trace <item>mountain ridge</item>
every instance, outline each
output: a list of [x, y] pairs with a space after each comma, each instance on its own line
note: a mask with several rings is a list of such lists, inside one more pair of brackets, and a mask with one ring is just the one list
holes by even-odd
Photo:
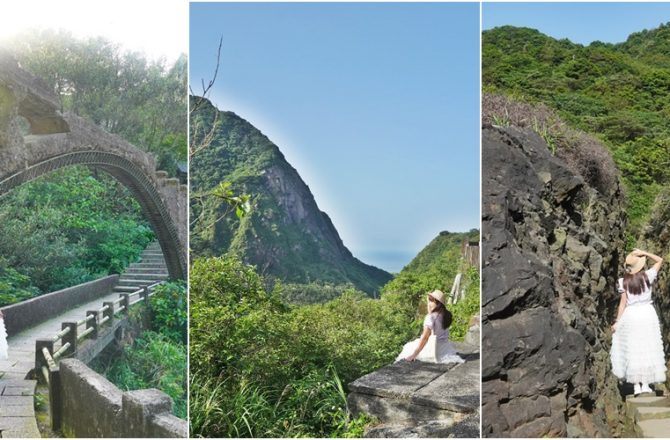
[[[392, 277], [389, 273], [361, 261], [355, 257], [344, 244], [328, 215], [320, 210], [312, 193], [295, 168], [288, 162], [278, 146], [248, 121], [230, 111], [219, 111], [209, 100], [203, 100], [192, 117], [196, 141], [201, 141], [211, 132], [212, 143], [193, 157], [191, 171], [192, 192], [200, 193], [212, 189], [221, 182], [230, 182], [234, 191], [251, 195], [252, 211], [240, 220], [232, 216], [226, 216], [209, 231], [198, 229], [198, 225], [194, 225], [195, 239], [191, 242], [195, 255], [213, 255], [232, 253], [239, 255], [245, 262], [256, 265], [260, 273], [286, 282], [305, 283], [316, 281], [342, 284], [349, 283], [370, 294], [376, 293]], [[203, 224], [207, 224], [223, 214], [227, 207], [222, 204], [206, 203], [204, 207], [192, 205], [196, 218], [203, 213]]]

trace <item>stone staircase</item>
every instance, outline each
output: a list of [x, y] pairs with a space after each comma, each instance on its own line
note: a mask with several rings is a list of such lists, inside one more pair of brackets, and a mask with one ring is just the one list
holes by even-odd
[[377, 418], [380, 424], [367, 429], [364, 437], [385, 438], [421, 438], [472, 437], [479, 438], [480, 374], [479, 347], [463, 343], [454, 343], [459, 352], [467, 361], [462, 364], [440, 364], [403, 361], [389, 365], [360, 378], [349, 385], [348, 405], [353, 414], [366, 413]]
[[[634, 434], [638, 437], [653, 438], [668, 438], [670, 435], [670, 399], [667, 395], [657, 395], [650, 393], [645, 393], [635, 397], [632, 395], [626, 396], [626, 408], [628, 417], [633, 423]], [[657, 393], [662, 393], [658, 389]]]
[[118, 284], [114, 287], [113, 291], [117, 293], [131, 293], [138, 290], [143, 286], [153, 284], [168, 278], [168, 272], [161, 248], [158, 242], [153, 242], [147, 246], [141, 255], [139, 262], [130, 264], [124, 273], [120, 275]]

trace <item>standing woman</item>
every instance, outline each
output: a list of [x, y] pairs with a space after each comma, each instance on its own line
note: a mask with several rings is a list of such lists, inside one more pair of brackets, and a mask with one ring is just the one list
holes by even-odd
[[[664, 382], [666, 369], [659, 320], [652, 303], [652, 284], [657, 277], [663, 258], [635, 248], [625, 259], [625, 277], [618, 279], [617, 288], [621, 295], [616, 322], [612, 325], [613, 333], [612, 346], [610, 354], [613, 372], [617, 377], [634, 384], [634, 395], [651, 391], [650, 383]], [[651, 269], [645, 270], [646, 256], [655, 262]]]
[[7, 335], [5, 326], [4, 321], [4, 315], [0, 309], [0, 360], [8, 358], [8, 350]]

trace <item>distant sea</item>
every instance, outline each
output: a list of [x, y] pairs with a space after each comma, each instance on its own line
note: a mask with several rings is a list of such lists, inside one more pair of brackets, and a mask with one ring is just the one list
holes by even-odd
[[353, 252], [355, 257], [367, 264], [369, 264], [385, 270], [392, 273], [397, 273], [414, 258], [417, 252], [409, 251], [360, 251], [358, 252]]

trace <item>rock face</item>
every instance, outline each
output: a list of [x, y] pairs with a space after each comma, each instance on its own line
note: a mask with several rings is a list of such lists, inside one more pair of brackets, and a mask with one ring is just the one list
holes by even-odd
[[482, 133], [483, 182], [482, 207], [483, 280], [482, 303], [482, 387], [483, 437], [611, 436], [621, 434], [625, 420], [623, 405], [609, 362], [610, 329], [618, 299], [614, 284], [619, 275], [618, 264], [624, 246], [623, 237], [625, 222], [622, 191], [617, 185], [603, 193], [595, 189], [566, 164], [552, 155], [543, 139], [531, 130], [487, 126]]
[[[668, 269], [670, 261], [670, 223], [667, 222], [670, 217], [670, 190], [666, 189], [656, 199], [650, 220], [642, 234], [639, 246], [644, 249], [663, 257], [665, 262], [659, 273], [654, 291], [654, 302], [661, 325], [666, 360], [670, 359], [670, 311], [670, 276], [670, 269]], [[666, 383], [670, 389], [670, 379]]]
[[[229, 252], [237, 254], [250, 264], [255, 265], [262, 274], [292, 283], [305, 283], [317, 281], [339, 284], [350, 283], [369, 293], [377, 292], [392, 277], [389, 273], [357, 260], [345, 246], [328, 215], [320, 210], [310, 190], [298, 173], [286, 160], [279, 148], [250, 123], [231, 112], [220, 111], [205, 99], [192, 119], [191, 127], [197, 142], [206, 133], [211, 133], [212, 143], [193, 157], [190, 168], [190, 181], [192, 193], [192, 217], [202, 219], [192, 225], [191, 247], [196, 255], [220, 255]], [[236, 192], [249, 194], [252, 198], [252, 211], [240, 222], [233, 214], [217, 221], [229, 206], [223, 202], [199, 204], [197, 194], [213, 189], [222, 182], [230, 182]]]

